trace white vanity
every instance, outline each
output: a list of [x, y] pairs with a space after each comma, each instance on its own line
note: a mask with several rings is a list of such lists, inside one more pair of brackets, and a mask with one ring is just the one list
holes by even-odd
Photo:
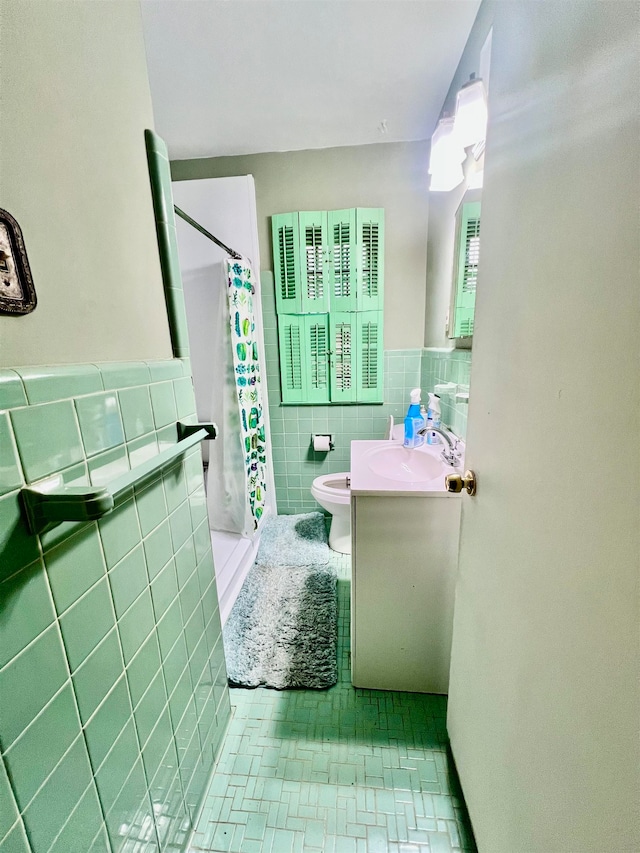
[[352, 682], [356, 687], [417, 692], [447, 693], [448, 684], [460, 521], [460, 495], [445, 492], [444, 477], [458, 470], [444, 464], [440, 458], [441, 446], [406, 449], [399, 443], [387, 441], [352, 441], [351, 446], [352, 580], [351, 623]]

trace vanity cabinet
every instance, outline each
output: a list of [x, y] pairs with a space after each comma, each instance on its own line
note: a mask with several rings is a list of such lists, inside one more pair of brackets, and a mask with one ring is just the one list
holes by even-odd
[[433, 493], [426, 496], [374, 495], [352, 495], [352, 581], [351, 626], [352, 681], [355, 687], [412, 692], [447, 693], [448, 687], [460, 520], [460, 496], [446, 493]]

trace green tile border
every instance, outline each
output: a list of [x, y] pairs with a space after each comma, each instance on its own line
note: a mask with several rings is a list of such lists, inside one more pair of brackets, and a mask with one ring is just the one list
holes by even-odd
[[145, 133], [145, 140], [161, 266], [173, 351], [176, 357], [181, 358], [189, 355], [189, 345], [185, 304], [178, 255], [176, 226], [174, 213], [168, 150], [163, 140], [151, 130], [147, 129]]

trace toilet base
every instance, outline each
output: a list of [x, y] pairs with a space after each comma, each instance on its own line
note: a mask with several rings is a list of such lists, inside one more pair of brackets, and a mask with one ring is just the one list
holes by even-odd
[[339, 553], [351, 555], [351, 523], [350, 514], [346, 513], [343, 515], [332, 515], [328, 544], [331, 549]]

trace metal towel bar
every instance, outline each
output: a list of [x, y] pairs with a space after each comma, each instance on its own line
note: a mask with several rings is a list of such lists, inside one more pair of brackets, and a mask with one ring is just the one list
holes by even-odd
[[175, 444], [102, 486], [81, 485], [77, 486], [58, 486], [54, 480], [39, 486], [23, 487], [21, 497], [29, 529], [34, 534], [42, 532], [50, 526], [65, 521], [89, 521], [103, 517], [113, 509], [117, 500], [129, 489], [144, 482], [169, 463], [203, 440], [215, 438], [217, 427], [213, 424], [191, 424], [177, 422], [179, 441]]

